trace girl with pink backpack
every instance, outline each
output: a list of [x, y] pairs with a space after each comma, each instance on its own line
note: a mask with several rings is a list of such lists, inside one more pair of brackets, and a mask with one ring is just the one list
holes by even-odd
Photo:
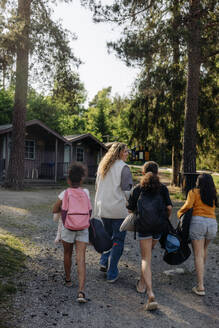
[[82, 303], [86, 303], [87, 301], [84, 290], [85, 288], [86, 268], [85, 259], [86, 247], [89, 242], [88, 228], [90, 224], [89, 221], [92, 209], [90, 200], [88, 196], [88, 190], [80, 188], [86, 173], [85, 167], [80, 163], [72, 163], [70, 167], [67, 181], [70, 187], [60, 194], [56, 202], [53, 207], [53, 213], [59, 213], [61, 209], [62, 222], [61, 233], [61, 240], [63, 245], [64, 251], [65, 286], [70, 287], [72, 286], [71, 275], [70, 277], [71, 272], [72, 256], [74, 246], [75, 244], [77, 267], [79, 288], [78, 286], [77, 302]]

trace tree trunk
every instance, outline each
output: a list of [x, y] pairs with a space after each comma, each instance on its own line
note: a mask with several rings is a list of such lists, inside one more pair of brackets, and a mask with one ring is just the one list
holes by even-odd
[[180, 167], [181, 151], [180, 146], [176, 144], [174, 144], [172, 148], [172, 176], [171, 185], [178, 186], [179, 184], [179, 177]]
[[199, 87], [200, 74], [201, 52], [201, 47], [200, 43], [201, 39], [200, 8], [200, 0], [190, 0], [190, 14], [188, 26], [188, 73], [186, 93], [185, 113], [184, 130], [183, 155], [183, 173], [189, 173], [191, 174], [186, 175], [186, 178], [184, 191], [188, 192], [188, 189], [194, 188], [194, 181], [191, 173], [197, 172], [196, 171], [196, 144], [197, 122], [198, 105]]
[[173, 142], [172, 151], [172, 175], [171, 184], [177, 186], [178, 182], [180, 168], [181, 156], [181, 113], [181, 91], [179, 88], [180, 80], [179, 82], [180, 77], [179, 73], [180, 69], [180, 59], [179, 40], [179, 36], [178, 32], [180, 11], [179, 4], [179, 0], [173, 0], [173, 8], [172, 12], [173, 18], [173, 22], [172, 27], [174, 32], [172, 37], [173, 57], [173, 72], [174, 76], [173, 76], [172, 99], [172, 120], [174, 120], [174, 134], [172, 142]]
[[2, 72], [3, 80], [2, 84], [3, 90], [5, 90], [5, 86], [6, 74], [6, 69], [7, 63], [6, 65], [6, 60], [5, 55], [3, 50], [3, 54], [2, 67]]
[[15, 99], [12, 124], [13, 125], [11, 145], [9, 165], [7, 173], [6, 187], [10, 187], [16, 189], [22, 189], [24, 181], [24, 158], [25, 136], [26, 107], [27, 98], [28, 76], [28, 68], [29, 46], [29, 36], [30, 14], [30, 8], [31, 0], [18, 0], [18, 19], [23, 28], [17, 44], [16, 72], [16, 76]]

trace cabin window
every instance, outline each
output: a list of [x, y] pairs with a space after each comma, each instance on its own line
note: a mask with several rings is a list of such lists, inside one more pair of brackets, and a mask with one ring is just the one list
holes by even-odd
[[25, 159], [29, 159], [34, 160], [35, 158], [35, 141], [33, 140], [25, 140]]
[[78, 148], [80, 147], [76, 148], [76, 159], [77, 161], [82, 162], [84, 161], [84, 149], [82, 148]]

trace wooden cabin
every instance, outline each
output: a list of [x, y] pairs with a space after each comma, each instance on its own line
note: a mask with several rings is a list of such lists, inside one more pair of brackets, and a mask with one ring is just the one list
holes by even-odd
[[[36, 119], [26, 122], [25, 151], [25, 180], [51, 181], [56, 182], [65, 179], [67, 175], [69, 164], [73, 161], [83, 162], [88, 167], [88, 178], [95, 179], [97, 167], [100, 159], [107, 150], [103, 143], [90, 134], [75, 135], [63, 137], [40, 121]], [[6, 175], [9, 162], [11, 142], [12, 124], [0, 125], [0, 180], [3, 180]]]

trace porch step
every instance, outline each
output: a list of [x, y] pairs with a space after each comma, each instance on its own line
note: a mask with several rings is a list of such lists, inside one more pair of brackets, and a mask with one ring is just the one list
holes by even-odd
[[[25, 179], [24, 182], [25, 187], [38, 188], [63, 188], [63, 189], [68, 187], [66, 182], [64, 180], [56, 182], [54, 180], [42, 179]], [[86, 178], [84, 182], [86, 184], [94, 184], [95, 182], [95, 178]], [[0, 186], [3, 184], [3, 180], [0, 179]]]
[[95, 184], [96, 178], [94, 177], [86, 177], [84, 181], [84, 183], [91, 184]]
[[54, 180], [44, 179], [25, 179], [24, 181], [24, 185], [28, 187], [32, 187], [36, 188], [38, 187], [59, 188], [64, 187], [66, 186], [65, 181], [61, 182], [60, 181], [56, 182]]
[[[47, 185], [45, 184], [52, 185], [65, 185], [66, 181], [65, 179], [61, 180], [58, 180], [56, 183], [54, 180], [44, 179], [25, 179], [24, 182], [25, 184], [38, 185]], [[95, 183], [96, 178], [94, 177], [86, 177], [84, 181], [84, 183], [92, 184]]]
[[38, 184], [44, 183], [55, 184], [55, 181], [54, 180], [46, 179], [25, 179], [24, 182], [27, 183], [35, 184], [36, 183], [40, 183]]
[[[54, 183], [52, 182], [48, 183], [44, 182], [40, 183], [34, 182], [33, 184], [33, 181], [29, 182], [24, 181], [24, 187], [28, 189], [30, 188], [39, 189], [45, 188], [52, 189], [57, 189], [61, 188], [63, 189], [67, 188], [67, 184], [61, 183]], [[4, 181], [0, 180], [0, 187], [3, 186], [3, 182]]]

